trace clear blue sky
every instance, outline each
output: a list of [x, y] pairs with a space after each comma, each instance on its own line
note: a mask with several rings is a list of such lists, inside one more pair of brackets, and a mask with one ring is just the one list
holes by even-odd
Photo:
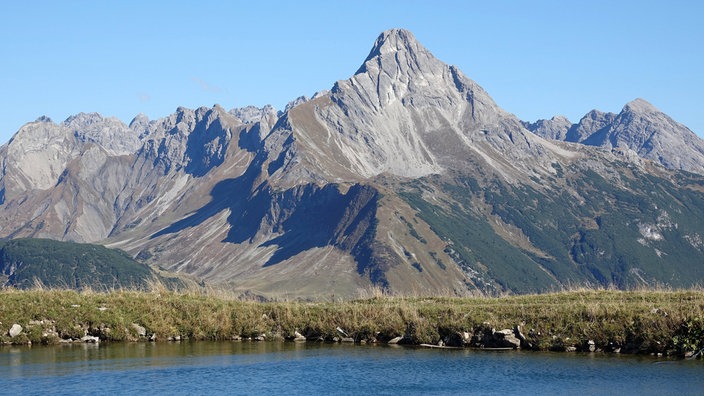
[[45, 114], [58, 122], [77, 112], [96, 112], [128, 122], [141, 111], [153, 119], [169, 115], [179, 106], [194, 108], [218, 103], [226, 108], [271, 104], [280, 110], [289, 100], [331, 87], [335, 81], [350, 77], [363, 61], [380, 31], [395, 27], [408, 28], [438, 59], [457, 66], [486, 89], [501, 107], [528, 121], [560, 114], [575, 122], [592, 108], [618, 113], [626, 102], [641, 96], [701, 136], [704, 132], [704, 1], [411, 1], [168, 1], [21, 1], [4, 2], [0, 17], [0, 143], [4, 143], [25, 123]]

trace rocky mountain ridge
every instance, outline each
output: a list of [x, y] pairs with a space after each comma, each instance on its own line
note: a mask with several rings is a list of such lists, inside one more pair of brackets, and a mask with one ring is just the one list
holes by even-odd
[[152, 121], [140, 114], [129, 125], [94, 114], [82, 114], [57, 124], [44, 119], [25, 125], [0, 151], [0, 238], [37, 237], [102, 244], [123, 249], [139, 260], [250, 294], [284, 297], [356, 296], [364, 288], [381, 287], [397, 293], [466, 295], [545, 291], [573, 285], [630, 287], [662, 283], [679, 287], [704, 278], [702, 235], [699, 225], [704, 218], [704, 176], [669, 170], [627, 152], [560, 142], [570, 135], [594, 142], [601, 130], [626, 138], [633, 125], [679, 128], [641, 103], [633, 103], [618, 116], [594, 111], [575, 127], [562, 118], [529, 125], [499, 107], [481, 87], [456, 68], [439, 61], [406, 30], [392, 29], [381, 34], [357, 72], [349, 79], [336, 82], [330, 90], [292, 101], [282, 113], [269, 107], [177, 109], [173, 115]]
[[556, 117], [550, 120], [540, 120], [535, 123], [524, 123], [525, 127], [541, 137], [618, 150], [632, 150], [640, 157], [658, 162], [670, 169], [679, 169], [704, 174], [704, 141], [687, 127], [675, 121], [648, 102], [640, 98], [627, 103], [619, 114], [602, 112], [597, 110], [590, 111], [576, 124], [571, 124], [565, 117]]

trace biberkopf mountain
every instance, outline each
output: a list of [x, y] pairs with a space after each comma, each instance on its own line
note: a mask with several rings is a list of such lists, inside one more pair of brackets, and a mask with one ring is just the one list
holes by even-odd
[[[193, 110], [181, 108], [168, 117], [151, 121], [139, 115], [129, 125], [95, 114], [80, 114], [58, 124], [44, 118], [25, 125], [0, 150], [0, 238], [38, 237], [101, 244], [122, 249], [138, 260], [244, 293], [276, 297], [348, 297], [375, 286], [403, 294], [489, 294], [536, 292], [584, 285], [623, 288], [658, 285], [690, 286], [704, 281], [704, 175], [678, 147], [701, 145], [697, 137], [682, 138], [680, 125], [640, 101], [629, 104], [619, 116], [597, 113], [573, 127], [566, 118], [527, 124], [500, 108], [476, 82], [432, 56], [407, 30], [393, 29], [380, 34], [367, 58], [353, 76], [310, 98], [300, 97], [281, 112], [251, 107], [227, 111], [219, 106]], [[637, 150], [621, 143], [647, 131], [653, 136]], [[578, 142], [610, 141], [611, 146], [598, 147], [560, 141], [579, 133]], [[648, 160], [656, 148], [665, 165]]]

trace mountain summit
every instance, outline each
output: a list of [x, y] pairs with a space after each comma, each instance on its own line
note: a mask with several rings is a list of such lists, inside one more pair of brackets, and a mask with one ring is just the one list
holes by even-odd
[[542, 119], [534, 124], [525, 124], [535, 133], [544, 137], [612, 149], [631, 150], [640, 157], [658, 162], [671, 169], [680, 169], [704, 174], [704, 142], [687, 127], [677, 122], [645, 100], [638, 98], [626, 104], [619, 114], [601, 112], [595, 109], [585, 115], [576, 125], [560, 123], [557, 131], [538, 127], [549, 122]]
[[412, 52], [417, 49], [427, 53], [427, 50], [418, 43], [414, 35], [410, 31], [398, 28], [394, 28], [381, 33], [376, 40], [369, 54], [365, 60], [365, 62], [375, 58], [383, 54], [395, 52]]
[[382, 58], [394, 57], [399, 54], [397, 61], [399, 66], [404, 63], [410, 63], [405, 60], [411, 60], [417, 67], [419, 63], [426, 63], [430, 59], [435, 59], [428, 50], [419, 43], [411, 32], [404, 29], [390, 29], [379, 35], [364, 63], [355, 74], [362, 73], [366, 71], [365, 67], [369, 61], [379, 63]]
[[[141, 261], [244, 293], [289, 298], [355, 297], [362, 290], [377, 286], [394, 293], [467, 295], [536, 292], [578, 285], [628, 288], [651, 285], [689, 286], [704, 281], [704, 176], [675, 170], [696, 164], [686, 149], [702, 143], [685, 128], [640, 99], [628, 104], [620, 114], [592, 111], [574, 126], [564, 117], [529, 125], [499, 107], [485, 90], [455, 67], [439, 61], [406, 30], [392, 29], [381, 34], [357, 73], [310, 98], [300, 97], [278, 113], [271, 107], [177, 109], [174, 114], [154, 121], [140, 115], [129, 125], [94, 114], [80, 114], [59, 125], [45, 119], [26, 124], [0, 151], [0, 238], [38, 237], [103, 244], [122, 249]], [[674, 171], [642, 158], [667, 158]], [[542, 138], [536, 134], [582, 143], [576, 144]]]
[[641, 98], [636, 98], [630, 102], [625, 105], [623, 109], [625, 112], [648, 113], [660, 113], [660, 111], [654, 106], [652, 104]]
[[[309, 171], [324, 179], [370, 177], [386, 173], [407, 177], [416, 177], [440, 173], [445, 170], [465, 167], [468, 161], [476, 162], [477, 158], [490, 159], [498, 154], [519, 158], [533, 157], [538, 162], [547, 149], [522, 127], [518, 119], [499, 108], [486, 91], [455, 67], [444, 64], [418, 43], [410, 32], [394, 28], [381, 34], [364, 63], [350, 79], [337, 82], [328, 94], [294, 109], [286, 116], [288, 122], [286, 127], [297, 139], [301, 165], [313, 157]], [[490, 166], [507, 175], [512, 173], [506, 166], [513, 167], [509, 163], [488, 160]], [[335, 175], [328, 174], [331, 169], [340, 169]], [[323, 174], [319, 174], [321, 164], [325, 164]]]

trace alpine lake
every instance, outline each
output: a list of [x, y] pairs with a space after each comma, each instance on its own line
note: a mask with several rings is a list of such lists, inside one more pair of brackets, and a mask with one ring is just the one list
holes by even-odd
[[602, 353], [556, 353], [513, 350], [495, 351], [476, 349], [437, 349], [399, 346], [280, 342], [204, 342], [114, 343], [44, 346], [0, 346], [0, 393], [11, 395], [96, 394], [165, 394], [178, 395], [229, 394], [381, 395], [443, 394], [520, 395], [542, 394], [617, 395], [704, 395], [704, 361]]

